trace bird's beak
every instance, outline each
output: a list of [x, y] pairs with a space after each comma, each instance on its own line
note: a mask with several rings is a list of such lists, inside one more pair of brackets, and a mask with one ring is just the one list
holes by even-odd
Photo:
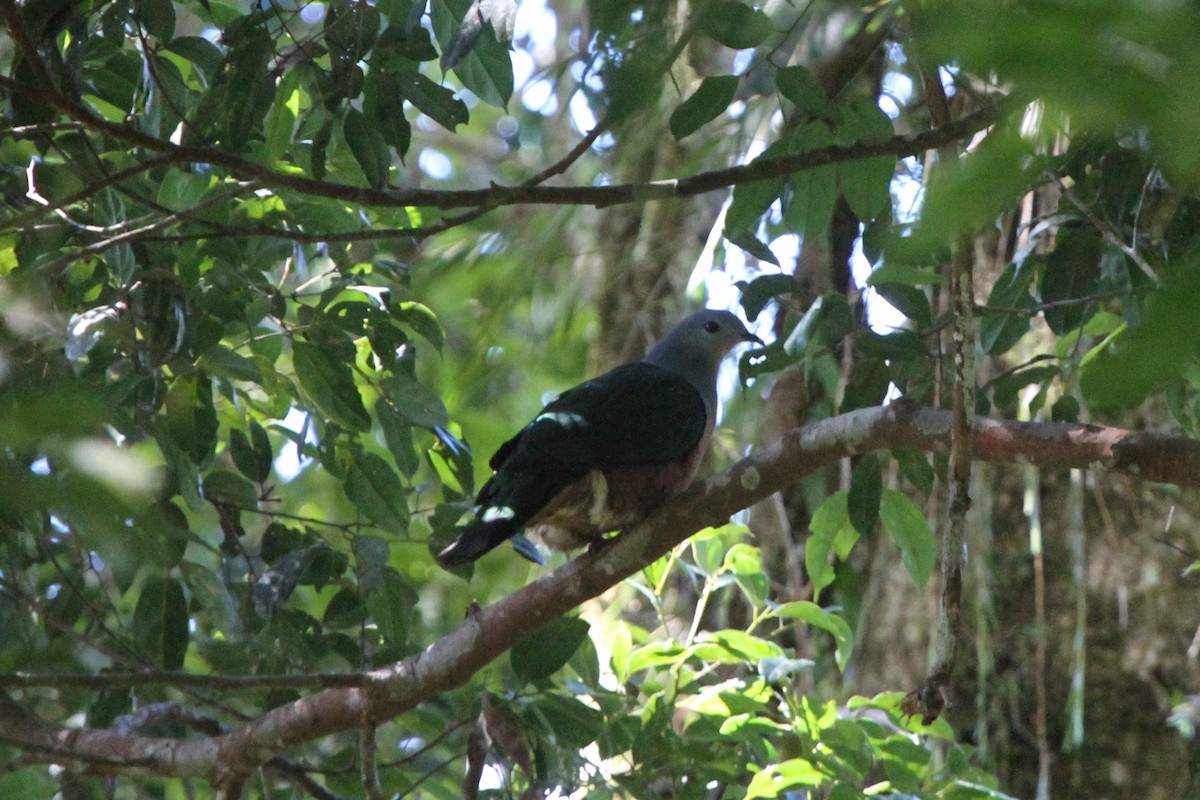
[[748, 342], [752, 342], [757, 344], [761, 346], [765, 346], [765, 344], [761, 338], [748, 331], [746, 331], [745, 335], [742, 337], [744, 341]]

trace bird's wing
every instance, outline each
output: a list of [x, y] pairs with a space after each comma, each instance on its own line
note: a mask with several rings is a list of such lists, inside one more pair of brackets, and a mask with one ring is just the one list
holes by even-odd
[[493, 469], [556, 469], [578, 474], [596, 470], [677, 462], [690, 453], [702, 439], [709, 423], [703, 400], [687, 381], [669, 370], [640, 362], [620, 367], [577, 386], [555, 399], [528, 425], [499, 449], [490, 462]]

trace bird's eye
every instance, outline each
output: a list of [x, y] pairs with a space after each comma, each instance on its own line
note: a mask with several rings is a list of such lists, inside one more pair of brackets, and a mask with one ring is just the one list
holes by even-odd
[[706, 332], [711, 334], [715, 333], [721, 329], [718, 323], [710, 320], [704, 323], [703, 327]]

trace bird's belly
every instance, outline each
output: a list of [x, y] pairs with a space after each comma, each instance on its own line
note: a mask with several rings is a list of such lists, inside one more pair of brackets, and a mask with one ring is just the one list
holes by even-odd
[[683, 490], [690, 483], [699, 459], [689, 457], [679, 463], [614, 469], [605, 471], [595, 470], [564, 488], [531, 522], [527, 530], [540, 537], [551, 550], [571, 550], [586, 546], [602, 537], [606, 533], [619, 530], [639, 521]]

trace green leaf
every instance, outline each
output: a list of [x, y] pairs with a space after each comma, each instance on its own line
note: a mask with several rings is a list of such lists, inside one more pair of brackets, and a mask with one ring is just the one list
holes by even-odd
[[380, 572], [379, 583], [367, 594], [366, 603], [370, 616], [384, 640], [388, 645], [403, 646], [408, 641], [410, 627], [413, 622], [418, 596], [414, 589], [391, 567], [384, 567]]
[[241, 430], [235, 429], [230, 433], [230, 454], [235, 465], [243, 475], [256, 483], [264, 483], [269, 476], [273, 460], [273, 453], [267, 432], [257, 422], [251, 421], [249, 425], [250, 437], [248, 438]]
[[382, 398], [377, 400], [374, 408], [375, 418], [379, 421], [385, 443], [402, 475], [411, 480], [420, 465], [420, 459], [415, 447], [413, 428]]
[[195, 36], [183, 36], [173, 39], [169, 44], [168, 49], [193, 63], [210, 82], [219, 70], [223, 59], [223, 54], [220, 49], [203, 37]]
[[883, 283], [874, 285], [874, 289], [882, 298], [916, 324], [922, 330], [932, 326], [932, 314], [929, 299], [923, 290], [916, 287], [898, 283]]
[[401, 534], [407, 533], [409, 516], [406, 491], [386, 461], [372, 453], [357, 453], [349, 467], [343, 486], [346, 495], [361, 513], [381, 528]]
[[[791, 175], [787, 182], [791, 192], [786, 197], [783, 210], [783, 224], [785, 229], [806, 239], [826, 235], [832, 217], [838, 190], [838, 168], [834, 165], [827, 165], [805, 170]], [[811, 122], [795, 132], [789, 141], [789, 151], [795, 153], [805, 152], [834, 144], [836, 140], [824, 122]]]
[[136, 0], [134, 5], [136, 17], [141, 21], [147, 32], [158, 39], [161, 44], [169, 43], [173, 38], [176, 25], [176, 17], [173, 0]]
[[896, 490], [885, 489], [881, 498], [880, 519], [893, 541], [901, 550], [903, 564], [918, 587], [924, 587], [932, 573], [936, 558], [934, 538], [925, 516], [907, 496]]
[[772, 616], [793, 619], [823, 630], [832, 635], [836, 644], [835, 660], [839, 669], [844, 670], [852, 653], [854, 641], [854, 636], [849, 626], [843, 618], [822, 608], [811, 601], [793, 601], [780, 606], [772, 611]]
[[763, 262], [772, 264], [778, 267], [780, 263], [768, 245], [759, 240], [751, 231], [745, 230], [731, 234], [727, 229], [723, 234], [728, 241], [741, 249], [751, 256]]
[[878, 522], [882, 490], [882, 472], [879, 458], [872, 454], [865, 454], [859, 458], [852, 471], [851, 482], [847, 498], [848, 515], [856, 530], [863, 536], [870, 536]]
[[340, 588], [326, 606], [322, 618], [323, 625], [329, 629], [359, 628], [365, 620], [365, 608], [360, 593], [351, 587], [347, 586]]
[[[727, 211], [725, 233], [727, 237], [756, 229], [760, 219], [780, 196], [784, 188], [784, 178], [773, 177], [758, 181], [738, 184], [734, 187], [730, 206]], [[771, 145], [751, 163], [778, 158], [789, 153], [787, 142], [779, 141]]]
[[399, 372], [380, 382], [387, 398], [392, 402], [399, 413], [413, 425], [431, 429], [448, 425], [449, 421], [448, 413], [440, 398], [432, 391], [404, 372]]
[[729, 547], [726, 534], [731, 527], [727, 525], [716, 528], [712, 527], [701, 530], [688, 539], [688, 545], [692, 552], [692, 559], [696, 568], [705, 576], [712, 575], [716, 573], [724, 562], [726, 553]]
[[773, 31], [769, 18], [763, 13], [735, 0], [719, 0], [704, 7], [705, 11], [699, 22], [699, 30], [721, 44], [732, 49], [745, 49], [755, 47], [763, 42]]
[[1030, 330], [1030, 314], [1022, 311], [1033, 308], [1035, 301], [1028, 289], [1037, 270], [1036, 263], [1040, 256], [1030, 256], [1020, 265], [1013, 263], [1008, 264], [997, 279], [987, 300], [987, 307], [999, 310], [992, 311], [984, 310], [980, 319], [980, 343], [985, 352], [995, 355], [1008, 351]]
[[325, 41], [336, 56], [351, 61], [358, 61], [374, 44], [378, 36], [382, 20], [381, 15], [375, 4], [362, 2], [355, 0], [332, 0], [328, 3], [324, 21]]
[[370, 419], [358, 390], [354, 383], [351, 367], [327, 350], [307, 342], [296, 340], [293, 344], [293, 363], [300, 386], [314, 406], [329, 419], [348, 429], [366, 432], [370, 426]]
[[808, 69], [799, 65], [780, 68], [776, 73], [776, 84], [780, 94], [793, 103], [802, 111], [813, 117], [824, 118], [831, 116], [834, 107], [828, 98], [824, 88]]
[[188, 211], [195, 207], [213, 183], [212, 175], [188, 171], [172, 166], [165, 174], [161, 180], [156, 198], [159, 204], [173, 211]]
[[198, 374], [177, 377], [168, 391], [164, 407], [167, 431], [174, 444], [196, 464], [204, 464], [212, 454], [215, 448], [218, 423], [212, 400], [211, 384], [208, 378]]
[[734, 75], [706, 77], [697, 90], [680, 105], [670, 116], [669, 125], [672, 134], [676, 140], [681, 140], [724, 112], [734, 98], [740, 79]]
[[927, 346], [921, 337], [909, 331], [900, 331], [884, 335], [868, 330], [863, 330], [856, 339], [861, 353], [879, 358], [898, 361], [915, 360], [923, 360], [928, 358]]
[[300, 108], [301, 95], [298, 70], [289, 70], [277, 87], [272, 105], [264, 121], [265, 154], [264, 161], [269, 165], [280, 159], [288, 150], [292, 142], [296, 127], [297, 118]]
[[[59, 793], [61, 787], [58, 779], [44, 765], [22, 766], [14, 764], [7, 767], [3, 774], [0, 774], [0, 796], [16, 798], [52, 797]], [[100, 727], [107, 727], [102, 723]]]
[[1180, 376], [1200, 355], [1200, 327], [1196, 323], [1196, 309], [1200, 307], [1200, 262], [1195, 261], [1178, 266], [1162, 285], [1146, 297], [1143, 316], [1137, 325], [1123, 326], [1107, 337], [1083, 358], [1080, 369], [1080, 385], [1085, 402], [1091, 407], [1108, 409], [1132, 407], [1152, 392]]
[[396, 320], [408, 326], [431, 343], [440, 353], [443, 349], [445, 341], [445, 332], [433, 311], [423, 304], [415, 301], [404, 301], [392, 307], [392, 314]]
[[[1103, 247], [1099, 233], [1092, 227], [1078, 227], [1060, 231], [1054, 250], [1045, 257], [1038, 294], [1042, 302], [1048, 303], [1082, 299], [1095, 293], [1101, 278], [1100, 263]], [[1046, 308], [1043, 314], [1050, 329], [1057, 335], [1063, 335], [1082, 324], [1089, 304], [1080, 302]]]
[[819, 786], [831, 778], [808, 759], [797, 758], [771, 765], [754, 775], [744, 795], [745, 800], [754, 800], [758, 798], [772, 798], [792, 795], [791, 789], [802, 786]]
[[1018, 131], [1007, 128], [994, 131], [977, 147], [958, 160], [947, 161], [930, 177], [920, 223], [910, 242], [914, 252], [931, 252], [954, 241], [965, 231], [973, 231], [991, 223], [1038, 182], [1044, 164], [1036, 158], [1030, 142], [1022, 138]]
[[932, 493], [936, 474], [929, 462], [929, 458], [925, 453], [913, 450], [900, 448], [892, 451], [901, 472], [913, 485], [927, 497]]
[[740, 542], [733, 545], [726, 554], [723, 566], [724, 571], [732, 574], [753, 608], [758, 608], [766, 601], [770, 591], [770, 580], [763, 570], [761, 555], [757, 548], [745, 543]]
[[736, 285], [742, 292], [741, 303], [748, 319], [755, 320], [769, 302], [779, 295], [798, 291], [801, 287], [793, 274], [767, 274], [755, 278], [749, 282], [740, 282]]
[[222, 344], [218, 343], [204, 352], [202, 356], [197, 360], [197, 365], [215, 375], [226, 379], [246, 382], [259, 383], [263, 382], [263, 374], [255, 362]]
[[[828, 728], [822, 731], [821, 742], [836, 754], [838, 758], [856, 772], [858, 776], [865, 776], [873, 764], [873, 744], [870, 740], [864, 727], [858, 720], [838, 719]], [[853, 785], [840, 784], [851, 791], [841, 793], [832, 790], [828, 800], [861, 800], [862, 796], [855, 790]]]
[[399, 77], [394, 73], [376, 69], [368, 73], [364, 89], [363, 111], [378, 128], [386, 143], [393, 147], [402, 161], [411, 143], [411, 126], [405, 115], [404, 102]]
[[540, 715], [545, 718], [559, 745], [574, 750], [586, 747], [599, 738], [605, 733], [605, 718], [602, 712], [572, 697], [548, 693], [538, 693], [534, 699], [534, 707]]
[[[514, 84], [511, 59], [506, 48], [500, 44], [491, 26], [484, 26], [468, 52], [453, 66], [453, 70], [464, 86], [488, 104], [502, 109], [506, 107], [513, 92]], [[431, 0], [430, 11], [432, 26], [443, 53], [447, 51], [467, 13], [472, 4], [472, 0]]]
[[216, 504], [228, 504], [243, 508], [256, 508], [258, 501], [258, 490], [255, 485], [239, 474], [228, 470], [216, 470], [204, 476], [202, 483], [202, 491], [205, 499]]
[[145, 582], [134, 610], [131, 628], [135, 641], [140, 649], [164, 669], [177, 670], [182, 668], [189, 641], [188, 627], [189, 621], [186, 600], [182, 585], [174, 577], [153, 577]]
[[398, 73], [397, 78], [401, 92], [417, 109], [451, 132], [460, 124], [466, 124], [469, 120], [469, 111], [465, 103], [455, 97], [453, 91], [437, 84], [421, 73], [413, 70]]
[[510, 661], [515, 674], [520, 680], [528, 682], [548, 677], [556, 672], [568, 662], [587, 636], [590, 627], [587, 622], [577, 617], [559, 617], [514, 646], [510, 653]]
[[944, 280], [943, 276], [935, 271], [901, 264], [890, 264], [878, 268], [872, 271], [867, 279], [867, 285], [872, 286], [890, 283], [902, 284], [916, 287], [934, 284], [941, 284]]
[[364, 595], [372, 592], [378, 587], [390, 557], [390, 546], [387, 539], [377, 535], [361, 534], [353, 537], [351, 541], [351, 550], [359, 588]]
[[343, 133], [353, 155], [363, 172], [368, 184], [377, 189], [386, 186], [391, 160], [387, 144], [376, 125], [371, 124], [363, 113], [351, 107], [347, 113], [343, 127]]
[[[847, 161], [838, 165], [839, 188], [851, 209], [862, 222], [870, 222], [890, 205], [890, 185], [896, 169], [896, 158], [892, 156], [879, 156], [870, 158]], [[854, 100], [843, 109], [837, 137], [838, 143], [845, 145], [891, 138], [895, 132], [892, 122], [876, 103], [864, 100]]]
[[707, 662], [734, 664], [738, 663], [757, 664], [765, 659], [785, 657], [784, 650], [773, 642], [733, 629], [727, 629], [714, 632], [703, 632], [696, 639], [697, 643], [689, 649], [690, 655]]
[[848, 507], [848, 492], [840, 491], [825, 499], [814, 514], [810, 523], [812, 534], [805, 542], [805, 567], [813, 587], [814, 598], [819, 596], [821, 590], [833, 582], [834, 570], [829, 560], [830, 553], [834, 552], [844, 556], [857, 539], [858, 534], [849, 516]]

